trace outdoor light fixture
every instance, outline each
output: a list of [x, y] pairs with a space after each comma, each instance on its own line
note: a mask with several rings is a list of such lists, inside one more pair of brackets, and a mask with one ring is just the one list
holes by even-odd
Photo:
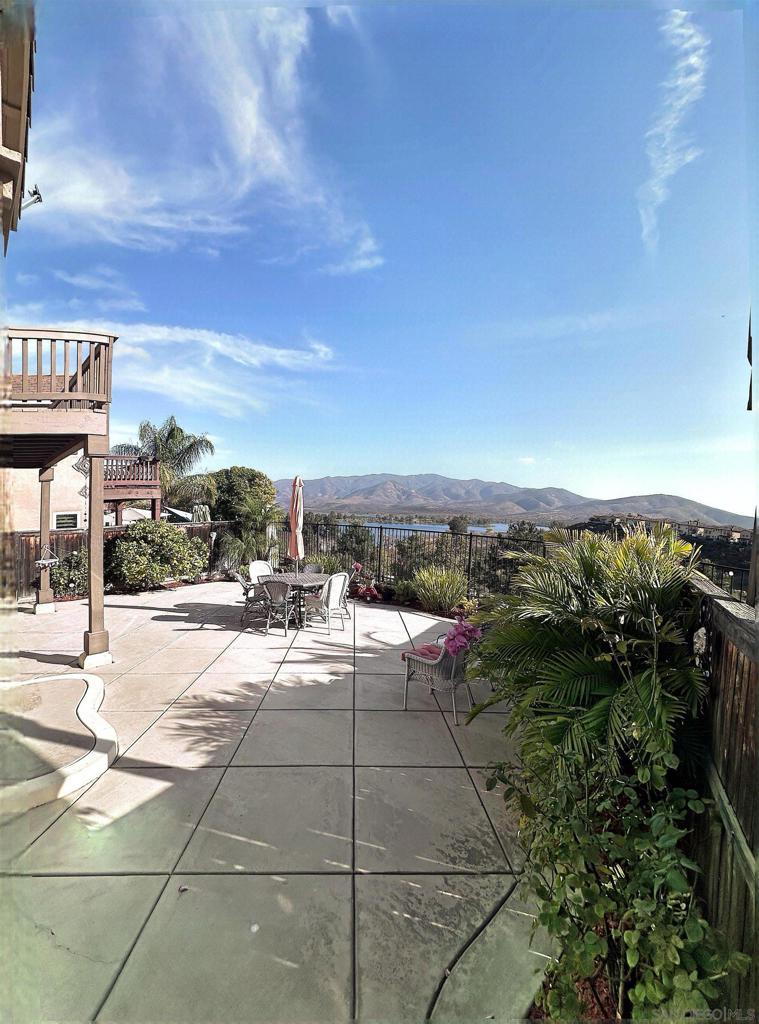
[[22, 211], [35, 204], [42, 203], [43, 199], [40, 191], [36, 183], [33, 188], [28, 191], [29, 200], [21, 204], [20, 210]]

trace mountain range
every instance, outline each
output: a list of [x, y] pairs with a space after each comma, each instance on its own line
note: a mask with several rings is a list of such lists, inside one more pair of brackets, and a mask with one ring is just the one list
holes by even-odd
[[[554, 522], [574, 523], [587, 520], [592, 515], [636, 513], [652, 517], [663, 517], [682, 522], [697, 519], [704, 525], [733, 525], [750, 528], [753, 521], [747, 516], [712, 507], [683, 497], [667, 494], [635, 495], [610, 499], [589, 498], [559, 487], [526, 488], [507, 483], [473, 479], [461, 480], [434, 474], [380, 474], [326, 477], [304, 481], [304, 502], [306, 510], [327, 512], [331, 511], [356, 514], [412, 514], [440, 516], [443, 520], [457, 513], [501, 521], [512, 519], [527, 519], [544, 524]], [[275, 481], [279, 503], [288, 507], [292, 480]]]

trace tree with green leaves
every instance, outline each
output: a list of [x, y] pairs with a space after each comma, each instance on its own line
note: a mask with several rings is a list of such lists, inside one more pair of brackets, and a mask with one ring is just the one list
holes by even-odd
[[212, 515], [215, 520], [235, 520], [238, 507], [249, 500], [262, 506], [272, 505], [276, 503], [276, 493], [274, 485], [270, 478], [261, 471], [246, 466], [234, 466], [218, 470], [210, 474], [216, 486], [216, 496], [213, 505]]
[[192, 473], [204, 456], [214, 454], [214, 444], [206, 434], [196, 435], [184, 430], [173, 415], [159, 425], [146, 421], [141, 422], [138, 431], [138, 441], [113, 445], [112, 454], [134, 456], [150, 460], [159, 460], [162, 500], [166, 505], [191, 506], [197, 503], [212, 503], [216, 494], [216, 486], [211, 473]]
[[468, 533], [468, 529], [470, 524], [470, 520], [468, 516], [464, 515], [455, 515], [448, 521], [448, 528], [451, 533], [456, 534], [464, 534]]

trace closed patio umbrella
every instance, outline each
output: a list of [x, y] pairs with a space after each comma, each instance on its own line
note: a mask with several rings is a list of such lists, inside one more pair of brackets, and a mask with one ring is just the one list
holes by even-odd
[[304, 556], [304, 549], [302, 529], [303, 525], [303, 482], [301, 476], [296, 476], [293, 481], [289, 512], [290, 534], [288, 549], [289, 556], [296, 560], [296, 573], [298, 570], [299, 562]]

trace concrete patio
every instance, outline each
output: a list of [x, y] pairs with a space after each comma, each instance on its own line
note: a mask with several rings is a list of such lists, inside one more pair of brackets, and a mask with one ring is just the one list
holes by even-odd
[[[99, 672], [107, 687], [101, 714], [118, 733], [119, 757], [105, 774], [84, 790], [2, 822], [0, 835], [4, 871], [0, 928], [4, 969], [0, 1014], [3, 1021], [115, 1021], [380, 1022], [465, 1021], [522, 1019], [538, 986], [548, 949], [537, 938], [530, 948], [532, 914], [518, 892], [519, 850], [512, 821], [499, 795], [485, 791], [483, 766], [507, 755], [503, 713], [493, 710], [455, 728], [450, 711], [420, 687], [413, 688], [408, 712], [402, 712], [402, 650], [436, 637], [448, 624], [421, 613], [379, 606], [357, 606], [344, 632], [317, 627], [288, 634], [240, 631], [241, 590], [237, 584], [216, 583], [106, 600], [106, 619], [116, 663]], [[55, 616], [7, 615], [17, 650], [6, 654], [6, 678], [75, 672], [86, 608], [79, 602], [59, 605]], [[80, 754], [86, 741], [66, 705], [79, 690], [61, 684], [61, 716], [36, 716], [27, 771]], [[10, 723], [24, 733], [23, 710]]]

